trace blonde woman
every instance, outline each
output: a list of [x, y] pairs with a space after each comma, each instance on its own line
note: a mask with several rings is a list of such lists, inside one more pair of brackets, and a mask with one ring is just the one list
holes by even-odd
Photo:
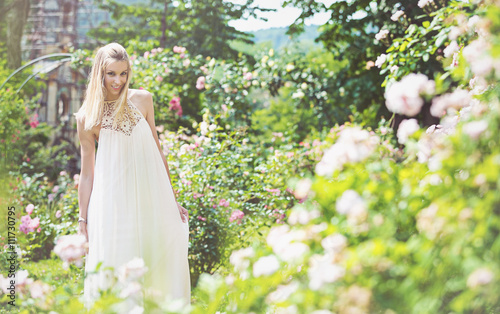
[[[128, 89], [132, 71], [129, 58], [125, 49], [117, 43], [111, 43], [98, 50], [91, 70], [84, 103], [76, 115], [78, 134], [81, 146], [81, 170], [78, 193], [80, 214], [79, 221], [79, 233], [86, 236], [89, 244], [85, 266], [84, 299], [88, 308], [99, 295], [99, 290], [109, 288], [112, 283], [104, 269], [112, 267], [121, 274], [119, 284], [125, 287], [138, 280], [145, 293], [160, 302], [171, 299], [182, 299], [188, 304], [190, 300], [190, 280], [188, 260], [189, 231], [187, 210], [177, 203], [172, 189], [168, 165], [160, 145], [155, 126], [152, 95], [148, 91]], [[142, 294], [135, 301], [131, 295], [128, 299], [131, 307], [142, 303]], [[144, 271], [144, 275], [137, 279], [133, 275]], [[101, 262], [100, 272], [94, 271]], [[97, 155], [95, 148], [96, 140], [98, 144]]]

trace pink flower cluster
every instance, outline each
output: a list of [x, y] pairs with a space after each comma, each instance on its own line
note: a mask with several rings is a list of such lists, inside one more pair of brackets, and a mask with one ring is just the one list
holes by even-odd
[[341, 130], [339, 138], [333, 146], [326, 150], [320, 162], [317, 164], [315, 169], [317, 174], [321, 176], [331, 176], [335, 170], [341, 170], [346, 163], [354, 163], [362, 161], [369, 157], [376, 149], [378, 147], [380, 140], [374, 133], [357, 127], [349, 127]]
[[219, 206], [228, 207], [229, 207], [229, 201], [225, 199], [221, 199], [219, 203]]
[[83, 264], [83, 256], [85, 255], [88, 244], [84, 235], [67, 235], [59, 238], [55, 247], [54, 252], [64, 261], [63, 267], [67, 269], [69, 263], [74, 262], [80, 268]]
[[38, 217], [33, 219], [28, 215], [24, 215], [26, 216], [22, 216], [21, 219], [20, 231], [25, 233], [26, 234], [30, 232], [34, 232], [39, 226], [40, 221]]
[[179, 117], [181, 117], [183, 112], [182, 108], [180, 104], [180, 97], [173, 97], [169, 104], [170, 104], [170, 110], [174, 110]]
[[229, 219], [231, 223], [232, 222], [235, 221], [238, 223], [236, 224], [241, 224], [242, 220], [243, 219], [245, 215], [242, 211], [238, 210], [234, 210], [236, 211], [233, 211]]
[[38, 118], [38, 114], [36, 112], [31, 118], [30, 116], [30, 121], [29, 123], [31, 127], [32, 128], [36, 128], [39, 124]]
[[266, 191], [273, 194], [273, 195], [278, 196], [280, 195], [280, 190], [278, 189], [272, 189], [266, 188]]
[[198, 78], [196, 84], [196, 88], [199, 90], [203, 90], [205, 87], [206, 78], [203, 76], [199, 77]]
[[252, 80], [253, 76], [251, 72], [245, 72], [247, 73], [243, 73], [243, 78], [246, 80]]
[[[159, 47], [161, 48], [153, 48], [150, 53], [150, 51], [146, 51], [143, 55], [144, 58], [148, 58], [149, 56], [154, 57], [157, 53], [161, 53], [163, 50], [163, 48]], [[133, 56], [130, 58], [132, 62], [135, 58], [135, 56]]]
[[181, 54], [185, 53], [186, 49], [185, 47], [179, 46], [174, 46], [173, 51], [174, 53], [178, 53]]
[[38, 217], [33, 219], [31, 219], [30, 215], [33, 211], [34, 210], [34, 206], [33, 204], [29, 204], [26, 208], [26, 213], [27, 211], [28, 215], [22, 216], [21, 219], [20, 231], [25, 233], [26, 234], [30, 232], [34, 232], [36, 229], [39, 233], [41, 230], [39, 227], [40, 223], [40, 219]]
[[431, 108], [430, 109], [431, 114], [436, 117], [441, 117], [451, 112], [451, 113], [456, 112], [460, 109], [466, 107], [471, 103], [472, 99], [468, 91], [458, 88], [451, 93], [445, 94], [440, 96], [433, 99]]

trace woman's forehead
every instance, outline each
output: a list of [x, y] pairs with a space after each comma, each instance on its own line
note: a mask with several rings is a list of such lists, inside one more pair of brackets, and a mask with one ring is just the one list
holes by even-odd
[[128, 68], [128, 63], [125, 61], [116, 61], [111, 63], [106, 67], [106, 71], [122, 72], [127, 70]]

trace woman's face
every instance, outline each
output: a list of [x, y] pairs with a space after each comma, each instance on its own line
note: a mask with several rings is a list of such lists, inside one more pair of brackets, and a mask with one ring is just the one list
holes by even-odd
[[104, 76], [104, 83], [107, 93], [106, 100], [117, 100], [127, 80], [128, 74], [128, 65], [126, 61], [115, 61], [107, 66]]

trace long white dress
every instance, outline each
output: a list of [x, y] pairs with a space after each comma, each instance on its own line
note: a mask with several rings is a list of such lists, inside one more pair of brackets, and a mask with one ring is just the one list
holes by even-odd
[[[114, 103], [105, 102], [94, 171], [94, 180], [87, 213], [89, 248], [85, 263], [84, 302], [88, 308], [99, 295], [99, 289], [106, 289], [113, 285], [105, 271], [94, 272], [98, 263], [102, 262], [101, 268], [112, 267], [117, 270], [123, 265], [135, 258], [142, 258], [148, 270], [138, 282], [144, 287], [148, 296], [154, 296], [159, 303], [174, 299], [182, 299], [187, 305], [190, 301], [190, 280], [188, 260], [189, 228], [188, 223], [182, 222], [174, 197], [168, 175], [149, 125], [141, 113], [129, 99], [127, 104], [131, 110], [114, 129], [112, 125], [113, 120], [112, 111]], [[125, 296], [133, 294], [133, 285], [123, 292]], [[143, 302], [140, 296], [139, 303]]]

